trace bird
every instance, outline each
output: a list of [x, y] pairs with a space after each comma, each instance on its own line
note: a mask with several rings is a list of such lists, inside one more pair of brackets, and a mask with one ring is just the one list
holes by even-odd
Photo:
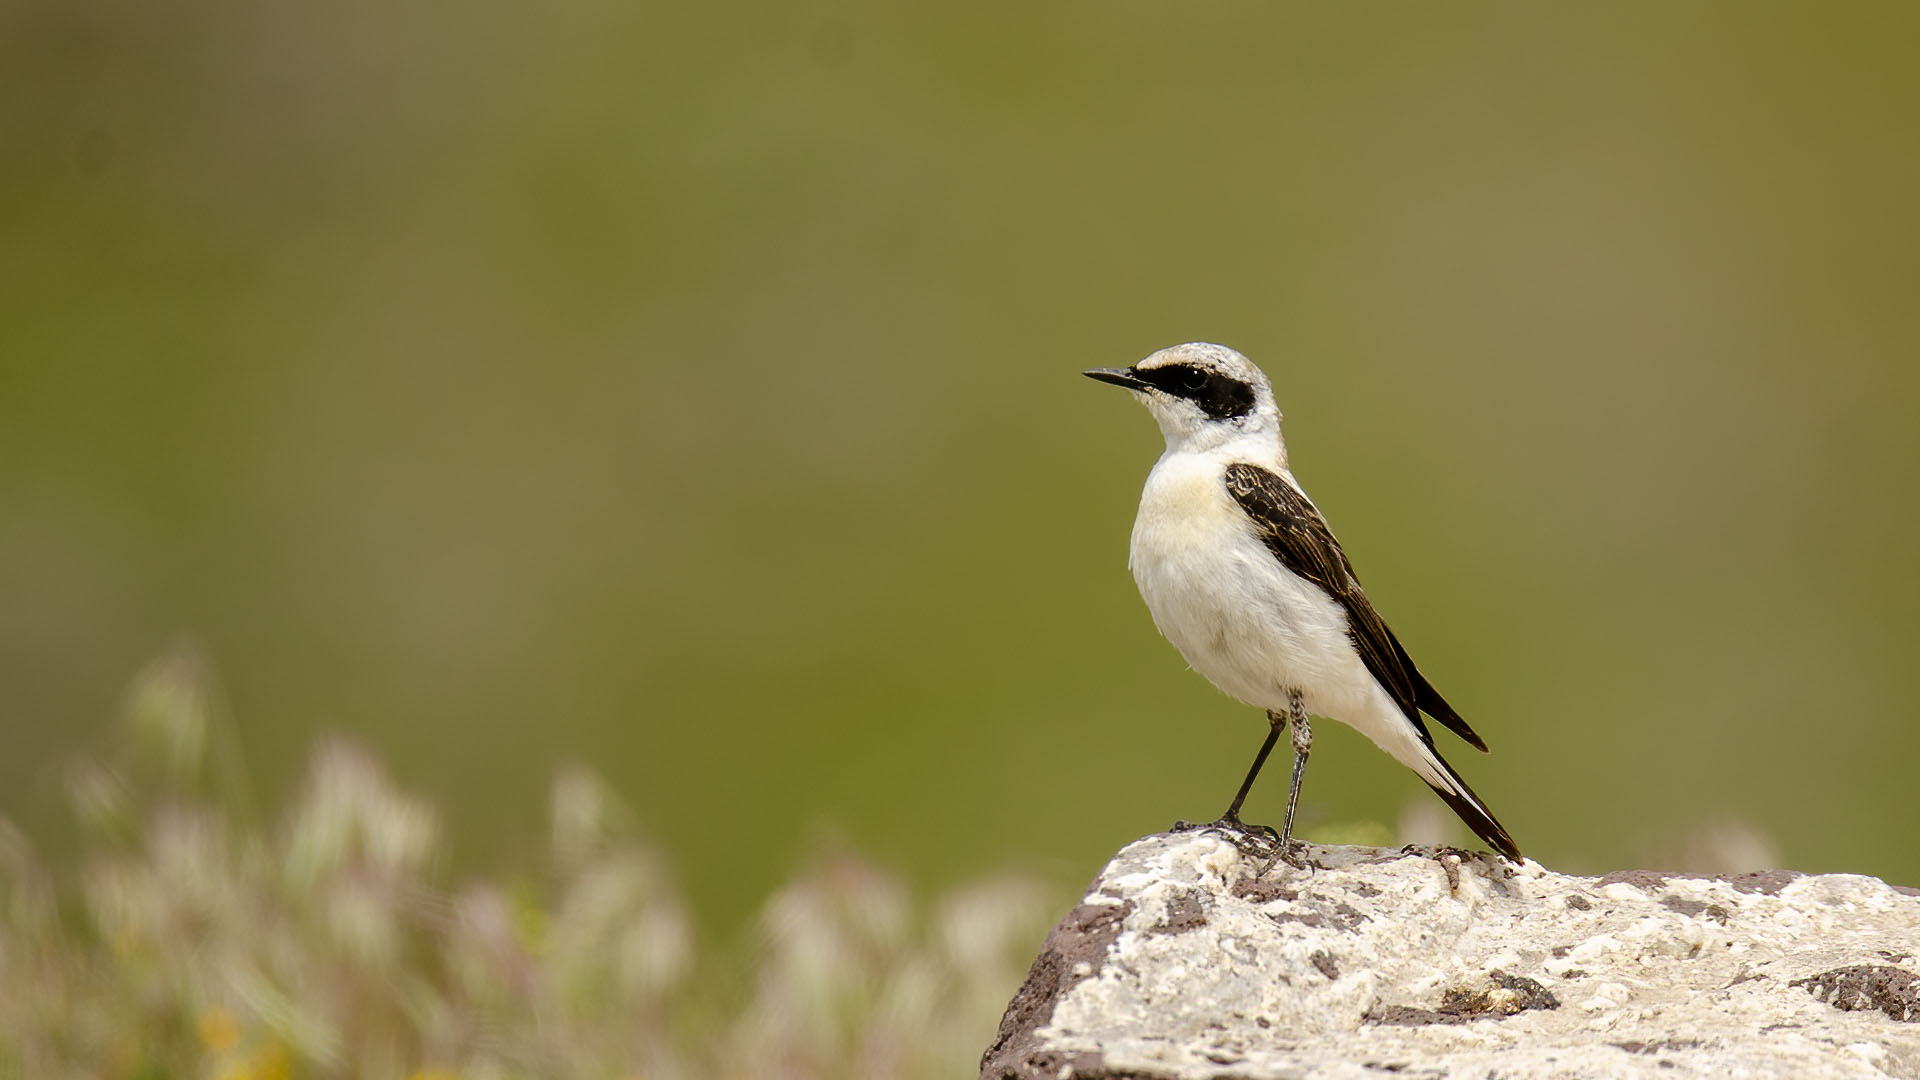
[[[1270, 727], [1251, 767], [1221, 819], [1198, 828], [1220, 830], [1302, 866], [1293, 832], [1296, 809], [1312, 741], [1311, 714], [1350, 725], [1416, 774], [1493, 850], [1516, 863], [1523, 857], [1506, 829], [1440, 753], [1423, 713], [1483, 752], [1488, 746], [1422, 673], [1369, 599], [1335, 535], [1290, 470], [1278, 408], [1267, 376], [1241, 353], [1222, 345], [1194, 342], [1159, 350], [1129, 368], [1093, 368], [1085, 376], [1130, 390], [1157, 422], [1166, 446], [1147, 477], [1131, 536], [1128, 565], [1157, 628], [1193, 668], [1229, 697], [1265, 711]], [[1294, 762], [1282, 830], [1245, 824], [1238, 816], [1249, 791], [1283, 731], [1291, 728]]]

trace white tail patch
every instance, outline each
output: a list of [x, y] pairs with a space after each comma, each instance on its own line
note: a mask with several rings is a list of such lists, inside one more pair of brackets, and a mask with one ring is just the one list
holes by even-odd
[[[1452, 793], [1490, 815], [1483, 803], [1468, 789], [1464, 782], [1421, 736], [1418, 731], [1386, 693], [1375, 684], [1371, 714], [1365, 723], [1348, 722], [1388, 754], [1413, 771], [1430, 786]], [[1337, 715], [1334, 719], [1348, 720]]]

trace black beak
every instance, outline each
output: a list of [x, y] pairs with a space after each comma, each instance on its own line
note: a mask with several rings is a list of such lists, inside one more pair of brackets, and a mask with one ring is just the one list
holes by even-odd
[[1143, 391], [1150, 389], [1151, 385], [1138, 377], [1132, 369], [1096, 368], [1087, 370], [1083, 374], [1090, 378], [1136, 391]]

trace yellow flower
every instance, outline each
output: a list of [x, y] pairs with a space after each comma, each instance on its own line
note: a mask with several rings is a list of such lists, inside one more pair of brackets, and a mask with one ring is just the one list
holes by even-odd
[[203, 1012], [198, 1021], [198, 1036], [204, 1048], [216, 1054], [223, 1054], [235, 1049], [239, 1040], [239, 1026], [232, 1014], [222, 1007], [214, 1006]]
[[287, 1080], [290, 1076], [290, 1066], [286, 1048], [278, 1042], [268, 1042], [255, 1052], [251, 1063], [252, 1069], [251, 1074], [252, 1080]]

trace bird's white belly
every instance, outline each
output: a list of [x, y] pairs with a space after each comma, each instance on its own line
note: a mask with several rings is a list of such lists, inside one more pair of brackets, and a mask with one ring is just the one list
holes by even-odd
[[1162, 459], [1148, 478], [1132, 537], [1129, 565], [1157, 627], [1194, 668], [1226, 694], [1255, 707], [1285, 713], [1290, 689], [1300, 691], [1310, 712], [1351, 723], [1374, 708], [1377, 689], [1348, 637], [1346, 611], [1314, 585], [1288, 571], [1265, 546], [1223, 485], [1220, 463], [1195, 455], [1172, 455]]

